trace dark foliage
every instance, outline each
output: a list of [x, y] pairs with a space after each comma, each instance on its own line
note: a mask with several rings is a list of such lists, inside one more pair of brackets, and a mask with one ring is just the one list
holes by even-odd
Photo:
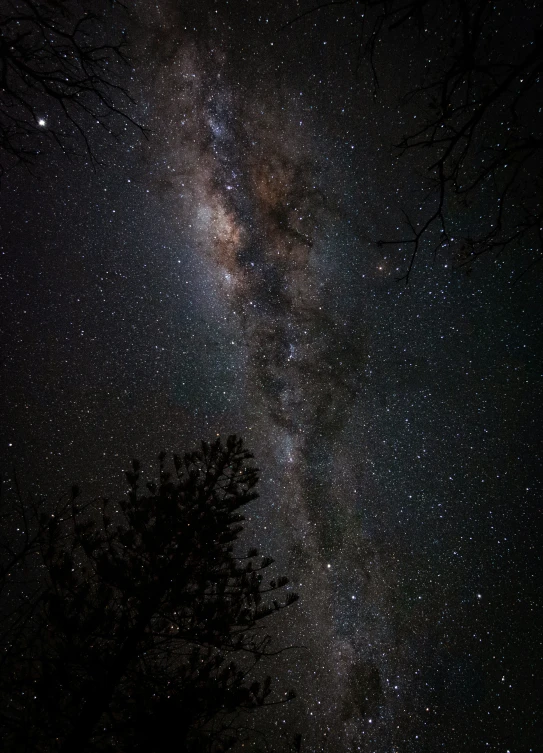
[[125, 42], [121, 21], [121, 4], [102, 0], [79, 3], [69, 0], [0, 0], [0, 174], [15, 164], [22, 163], [30, 167], [39, 154], [50, 147], [57, 147], [69, 154], [85, 153], [92, 163], [98, 161], [97, 150], [93, 148], [93, 142], [101, 132], [112, 138], [120, 138], [128, 128], [144, 131], [129, 114], [131, 98], [126, 87], [128, 61], [123, 53]]
[[20, 601], [10, 608], [9, 588], [4, 591], [1, 612], [4, 623], [0, 688], [0, 728], [4, 751], [160, 751], [171, 750], [172, 739], [178, 751], [226, 751], [247, 734], [247, 716], [267, 705], [286, 702], [295, 696], [291, 691], [274, 697], [270, 676], [260, 677], [257, 665], [262, 658], [275, 656], [269, 635], [263, 631], [262, 620], [296, 601], [297, 596], [289, 590], [280, 601], [271, 594], [284, 591], [289, 581], [282, 577], [265, 584], [262, 572], [272, 564], [271, 558], [259, 558], [255, 549], [240, 557], [235, 545], [243, 529], [242, 508], [257, 496], [254, 490], [258, 476], [240, 439], [231, 436], [224, 446], [219, 440], [181, 458], [174, 455], [171, 475], [165, 468], [165, 454], [160, 455], [160, 479], [141, 490], [139, 464], [135, 461], [127, 477], [131, 491], [116, 504], [106, 500], [80, 505], [78, 488], [74, 487], [70, 499], [53, 514], [41, 514], [30, 538], [20, 542], [17, 562], [10, 553], [3, 568], [4, 581], [16, 576], [24, 559], [31, 561], [25, 592], [35, 594], [22, 622], [9, 617], [22, 609]]
[[[404, 278], [407, 282], [423, 243], [433, 250], [448, 249], [460, 266], [468, 264], [483, 253], [523, 249], [528, 253], [529, 268], [543, 258], [543, 120], [541, 116], [543, 57], [543, 6], [536, 0], [495, 0], [334, 0], [310, 7], [292, 22], [317, 15], [335, 13], [357, 30], [351, 42], [356, 48], [357, 69], [367, 62], [375, 96], [379, 96], [382, 50], [399, 62], [393, 74], [403, 88], [402, 107], [408, 122], [414, 123], [414, 129], [407, 129], [397, 146], [400, 156], [416, 151], [425, 169], [422, 185], [430, 184], [426, 200], [419, 213], [404, 213], [408, 234], [400, 239], [385, 239], [378, 243], [411, 249]], [[412, 80], [413, 69], [407, 64], [410, 55], [425, 62]]]

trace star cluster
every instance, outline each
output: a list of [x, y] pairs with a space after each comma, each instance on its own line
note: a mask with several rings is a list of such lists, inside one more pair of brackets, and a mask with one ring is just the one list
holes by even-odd
[[383, 99], [374, 104], [369, 86], [354, 75], [351, 49], [342, 44], [342, 25], [312, 21], [298, 30], [280, 31], [299, 4], [234, 3], [232, 9], [210, 2], [186, 11], [166, 2], [146, 10], [146, 27], [133, 30], [146, 71], [140, 72], [141, 110], [152, 122], [150, 142], [125, 149], [111, 144], [105, 166], [95, 174], [58, 157], [45, 163], [39, 187], [28, 178], [8, 178], [0, 196], [7, 219], [2, 241], [5, 461], [23, 463], [48, 490], [78, 479], [94, 493], [107, 493], [130, 456], [149, 462], [162, 446], [175, 451], [200, 438], [235, 432], [244, 436], [261, 469], [261, 497], [248, 517], [249, 536], [289, 574], [301, 600], [276, 628], [282, 641], [300, 647], [274, 666], [278, 681], [297, 685], [299, 700], [268, 723], [303, 732], [307, 751], [487, 751], [521, 753], [532, 749], [535, 704], [531, 690], [536, 549], [533, 516], [538, 485], [535, 446], [541, 377], [535, 365], [540, 314], [535, 275], [520, 289], [509, 289], [510, 261], [482, 260], [470, 276], [453, 272], [450, 258], [423, 259], [406, 287], [397, 283], [403, 260], [396, 250], [379, 248], [374, 241], [399, 223], [396, 202], [422, 200], [414, 163], [394, 165], [387, 147], [400, 127], [395, 79], [385, 79]]

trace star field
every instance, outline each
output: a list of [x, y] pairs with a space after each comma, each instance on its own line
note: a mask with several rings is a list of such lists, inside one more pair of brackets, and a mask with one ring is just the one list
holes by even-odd
[[[374, 102], [369, 82], [354, 72], [352, 47], [343, 43], [349, 12], [279, 31], [301, 5], [237, 2], [184, 9], [170, 2], [137, 3], [133, 29], [135, 101], [152, 134], [147, 141], [104, 145], [104, 165], [97, 169], [54, 153], [44, 155], [35, 177], [20, 172], [7, 175], [0, 190], [1, 232], [3, 464], [16, 464], [27, 485], [55, 494], [76, 480], [89, 496], [119, 491], [128, 459], [138, 456], [148, 468], [159, 449], [182, 450], [200, 439], [233, 433], [243, 436], [261, 471], [260, 498], [248, 513], [248, 537], [288, 575], [301, 600], [277, 623], [278, 642], [301, 647], [282, 657], [273, 672], [298, 690], [298, 699], [266, 722], [273, 728], [302, 731], [305, 751], [524, 753], [536, 749], [537, 564], [536, 500], [540, 492], [540, 272], [511, 287], [520, 265], [509, 257], [481, 257], [469, 274], [455, 270], [448, 254], [421, 255], [407, 287], [399, 281], [406, 259], [395, 246], [378, 247], [375, 241], [400, 227], [403, 202], [418, 206], [423, 197], [416, 160], [392, 161], [389, 147], [402, 127], [396, 82], [385, 54], [381, 98]], [[410, 66], [418, 66], [417, 52], [410, 51]]]

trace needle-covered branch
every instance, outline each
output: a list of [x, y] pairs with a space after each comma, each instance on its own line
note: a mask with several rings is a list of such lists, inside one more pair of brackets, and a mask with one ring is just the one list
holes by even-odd
[[[232, 741], [231, 714], [291, 701], [293, 692], [274, 695], [270, 678], [258, 680], [259, 661], [272, 662], [284, 649], [273, 646], [266, 620], [297, 601], [297, 595], [285, 591], [289, 579], [275, 576], [264, 582], [264, 572], [273, 564], [272, 558], [259, 558], [257, 550], [237, 551], [244, 521], [243, 508], [255, 499], [258, 473], [240, 439], [230, 436], [225, 445], [219, 440], [173, 460], [173, 473], [166, 470], [164, 453], [159, 456], [159, 481], [140, 486], [140, 465], [135, 460], [126, 476], [130, 488], [126, 496], [114, 504], [106, 499], [92, 505], [80, 504], [79, 490], [75, 486], [65, 515], [52, 518], [41, 537], [41, 581], [43, 585], [35, 630], [24, 631], [8, 652], [8, 678], [0, 687], [3, 710], [0, 714], [9, 751], [28, 747], [43, 750], [78, 751], [99, 750], [115, 741], [116, 751], [156, 751], [165, 749], [174, 730], [181, 750], [219, 751]], [[22, 672], [20, 664], [21, 652], [31, 661]]]

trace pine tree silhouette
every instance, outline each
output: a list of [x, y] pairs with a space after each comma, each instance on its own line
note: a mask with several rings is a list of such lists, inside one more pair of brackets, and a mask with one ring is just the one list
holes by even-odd
[[[81, 753], [86, 750], [169, 751], [173, 739], [179, 751], [226, 751], [239, 739], [232, 715], [293, 699], [293, 691], [274, 698], [270, 676], [259, 679], [256, 666], [262, 657], [273, 655], [270, 636], [262, 631], [261, 620], [297, 601], [296, 593], [284, 593], [289, 580], [283, 577], [264, 583], [263, 573], [274, 560], [259, 557], [255, 548], [240, 558], [238, 538], [243, 530], [243, 507], [256, 498], [257, 470], [241, 440], [231, 435], [224, 446], [219, 440], [183, 457], [174, 456], [172, 474], [165, 469], [166, 454], [159, 455], [159, 481], [140, 488], [140, 466], [136, 460], [126, 475], [131, 491], [116, 504], [106, 499], [94, 504], [79, 504], [79, 489], [73, 487], [69, 514], [51, 516], [40, 545], [42, 597], [25, 630], [10, 642], [1, 687], [4, 751], [36, 750]], [[282, 600], [270, 598], [274, 592], [283, 592]]]

